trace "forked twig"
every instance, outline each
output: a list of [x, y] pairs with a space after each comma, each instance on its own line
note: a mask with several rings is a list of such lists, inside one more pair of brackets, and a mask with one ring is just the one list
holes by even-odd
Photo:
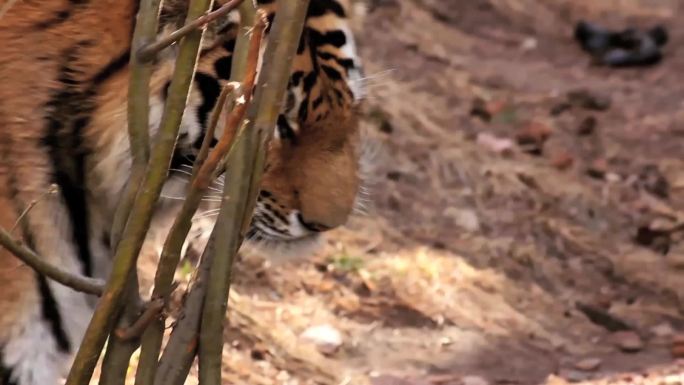
[[196, 30], [229, 13], [240, 5], [243, 0], [231, 0], [216, 10], [203, 15], [166, 36], [163, 37], [154, 42], [140, 48], [137, 54], [141, 61], [150, 61], [154, 59], [157, 54], [167, 47], [178, 41], [193, 31]]
[[[199, 348], [199, 382], [204, 385], [221, 385], [221, 359], [223, 348], [222, 339], [228, 293], [230, 288], [233, 262], [253, 213], [259, 184], [264, 167], [266, 138], [272, 135], [291, 73], [292, 60], [296, 53], [305, 21], [309, 0], [279, 0], [277, 4], [278, 10], [271, 33], [277, 38], [270, 40], [264, 54], [258, 88], [249, 110], [244, 129], [238, 134], [233, 148], [228, 155], [226, 176], [231, 182], [224, 185], [224, 200], [213, 234], [216, 244], [201, 321]], [[202, 183], [199, 175], [194, 183]], [[209, 158], [204, 166], [209, 164]]]
[[255, 84], [261, 43], [268, 21], [265, 12], [259, 9], [252, 33], [247, 57], [247, 61], [245, 77], [242, 84], [243, 95], [237, 99], [233, 109], [227, 118], [222, 136], [206, 160], [201, 166], [192, 184], [197, 188], [204, 190], [210, 185], [213, 173], [222, 159], [225, 157], [234, 141], [236, 133], [245, 116], [247, 109], [251, 102]]
[[17, 227], [21, 222], [22, 220], [33, 208], [36, 205], [43, 199], [47, 196], [55, 193], [59, 190], [56, 184], [52, 184], [47, 191], [42, 194], [37, 198], [31, 201], [18, 217], [14, 224], [8, 233], [13, 234]]
[[159, 318], [164, 308], [164, 299], [154, 299], [146, 305], [145, 309], [138, 319], [131, 325], [126, 328], [119, 328], [115, 330], [116, 336], [122, 340], [127, 341], [141, 336], [146, 328], [156, 319]]
[[[181, 249], [192, 224], [192, 218], [200, 204], [201, 200], [210, 184], [212, 175], [218, 162], [213, 159], [222, 159], [230, 148], [237, 127], [243, 120], [255, 81], [260, 44], [267, 21], [264, 15], [259, 21], [251, 37], [250, 51], [249, 55], [253, 62], [242, 84], [243, 95], [236, 101], [234, 109], [230, 113], [222, 137], [206, 161], [203, 162], [220, 115], [222, 107], [227, 103], [225, 95], [213, 111], [209, 129], [203, 141], [202, 149], [206, 152], [200, 154], [196, 172], [180, 212], [175, 219], [163, 247], [155, 278], [155, 285], [153, 293], [153, 298], [167, 299], [170, 293], [173, 276], [179, 262]], [[137, 376], [139, 385], [151, 384], [154, 380], [157, 362], [162, 341], [164, 327], [163, 322], [155, 322], [144, 332], [140, 360], [140, 368]], [[222, 94], [227, 95], [228, 89], [224, 88]]]
[[[184, 109], [195, 69], [203, 32], [199, 30], [190, 34], [181, 42], [178, 57], [161, 121], [144, 179], [131, 210], [128, 222], [116, 250], [113, 267], [107, 285], [91, 319], [75, 357], [65, 385], [84, 385], [89, 383], [105, 342], [116, 321], [118, 311], [124, 305], [123, 296], [152, 220], [152, 215], [168, 173], [168, 166], [171, 161]], [[187, 18], [198, 17], [206, 12], [211, 4], [211, 0], [191, 0]]]

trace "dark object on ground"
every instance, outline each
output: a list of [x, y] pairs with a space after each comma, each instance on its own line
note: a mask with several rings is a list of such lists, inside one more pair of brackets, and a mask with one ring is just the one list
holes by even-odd
[[665, 27], [658, 25], [645, 32], [634, 28], [628, 28], [622, 31], [616, 32], [588, 22], [580, 21], [575, 28], [574, 36], [585, 52], [593, 56], [594, 60], [599, 64], [615, 67], [647, 66], [659, 63], [662, 58], [661, 48], [668, 42], [668, 34]]
[[582, 303], [576, 303], [576, 308], [588, 317], [592, 323], [601, 326], [607, 330], [612, 332], [634, 330], [631, 326], [624, 321], [611, 314], [606, 310], [600, 308], [600, 307]]

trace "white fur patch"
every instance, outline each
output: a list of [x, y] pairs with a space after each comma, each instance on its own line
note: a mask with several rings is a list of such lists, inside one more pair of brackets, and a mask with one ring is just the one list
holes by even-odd
[[36, 305], [26, 317], [16, 324], [16, 331], [13, 336], [3, 348], [4, 365], [12, 371], [12, 380], [21, 385], [51, 385], [57, 383], [58, 379], [64, 376], [71, 360], [69, 355], [61, 353], [57, 350], [56, 343], [48, 326], [40, 314], [40, 309]]

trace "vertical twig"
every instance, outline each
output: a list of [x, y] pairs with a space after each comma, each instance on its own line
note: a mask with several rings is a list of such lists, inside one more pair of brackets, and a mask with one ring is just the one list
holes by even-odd
[[[145, 178], [133, 205], [129, 219], [117, 248], [112, 271], [104, 294], [98, 304], [75, 358], [74, 363], [67, 378], [66, 385], [85, 385], [89, 382], [107, 336], [113, 325], [117, 311], [122, 305], [121, 296], [128, 281], [151, 221], [152, 214], [167, 175], [189, 89], [194, 73], [203, 31], [199, 30], [187, 35], [181, 43], [179, 53], [164, 112]], [[198, 18], [211, 7], [212, 0], [192, 0], [187, 17]]]
[[263, 169], [265, 139], [273, 132], [282, 103], [283, 97], [290, 75], [292, 60], [296, 52], [304, 24], [309, 0], [279, 0], [277, 6], [278, 11], [271, 33], [272, 38], [267, 47], [254, 102], [250, 108], [247, 127], [238, 137], [233, 150], [229, 155], [224, 192], [224, 200], [214, 232], [221, 236], [216, 236], [216, 252], [212, 264], [202, 317], [199, 351], [199, 380], [204, 385], [220, 385], [223, 338], [223, 327], [231, 276], [233, 258], [242, 241], [246, 227], [249, 224], [256, 199], [256, 192]]
[[[132, 355], [138, 347], [138, 340], [127, 340], [120, 338], [113, 332], [109, 336], [107, 348], [104, 357], [99, 382], [100, 385], [124, 385], [130, 363], [130, 359]], [[117, 323], [117, 326], [124, 327], [132, 323], [138, 316], [143, 306], [139, 293], [137, 271], [134, 270], [128, 282], [123, 296], [126, 300], [125, 306]]]
[[129, 65], [131, 70], [128, 94], [128, 127], [130, 151], [133, 160], [131, 172], [131, 176], [119, 203], [115, 214], [112, 231], [112, 244], [117, 245], [125, 226], [139, 187], [144, 177], [149, 155], [149, 111], [150, 81], [154, 64], [142, 62], [137, 54], [139, 49], [155, 39], [157, 32], [161, 0], [142, 0], [140, 4], [135, 29], [131, 46], [131, 54]]
[[[190, 291], [185, 297], [182, 312], [173, 330], [160, 360], [154, 385], [182, 385], [189, 371], [197, 351], [202, 310], [215, 248], [215, 233], [212, 233], [201, 259], [198, 273]], [[237, 38], [236, 47], [233, 53], [231, 81], [235, 82], [245, 78], [251, 29], [254, 24], [256, 11], [251, 1], [244, 1], [240, 7], [240, 16], [241, 24]], [[203, 143], [201, 154], [198, 158], [193, 171], [193, 181], [208, 154], [208, 144], [211, 138], [208, 133]], [[212, 116], [211, 122], [218, 119], [218, 113]]]
[[197, 353], [201, 316], [209, 278], [209, 271], [212, 266], [213, 256], [215, 252], [215, 235], [213, 232], [203, 253], [196, 277], [190, 290], [185, 297], [181, 314], [160, 359], [157, 374], [153, 385], [183, 385]]
[[[130, 73], [128, 96], [128, 123], [129, 145], [132, 158], [131, 173], [114, 216], [111, 237], [111, 243], [116, 251], [140, 186], [144, 179], [145, 171], [149, 157], [149, 107], [150, 81], [153, 69], [153, 63], [143, 63], [137, 54], [138, 50], [155, 39], [158, 31], [158, 24], [161, 0], [141, 0], [139, 7], [131, 47], [131, 55], [129, 63]], [[137, 341], [122, 341], [115, 336], [111, 335], [103, 363], [100, 379], [100, 385], [122, 385], [125, 381], [125, 374], [128, 368], [131, 356], [137, 347]], [[126, 303], [123, 315], [118, 322], [118, 326], [122, 326], [127, 320], [136, 315], [141, 302], [138, 291], [137, 274], [130, 274], [126, 298], [131, 298]]]
[[[161, 299], [166, 302], [171, 293], [174, 274], [177, 268], [181, 255], [182, 248], [192, 224], [192, 219], [207, 189], [208, 184], [200, 187], [192, 183], [180, 211], [176, 217], [163, 246], [157, 269], [152, 297], [154, 299]], [[136, 385], [148, 385], [153, 383], [157, 367], [157, 362], [162, 342], [164, 327], [164, 320], [160, 319], [151, 323], [144, 333], [142, 339], [142, 348], [138, 370], [136, 374]], [[226, 98], [220, 98], [212, 114], [211, 123], [205, 138], [203, 145], [210, 141], [209, 136], [213, 134]], [[221, 95], [226, 94], [225, 88]], [[226, 126], [226, 132], [231, 130]]]
[[[250, 103], [255, 81], [261, 42], [267, 21], [265, 17], [258, 19], [251, 36], [248, 58], [248, 70], [242, 83], [243, 94], [229, 115], [221, 138], [200, 168], [193, 180], [180, 212], [177, 216], [167, 237], [162, 251], [155, 279], [153, 298], [160, 298], [166, 301], [170, 295], [173, 276], [178, 264], [182, 247], [192, 224], [192, 217], [196, 211], [204, 194], [209, 186], [215, 170], [220, 160], [224, 158], [231, 146], [238, 126], [243, 120], [247, 107]], [[150, 325], [143, 338], [143, 349], [137, 377], [139, 385], [148, 385], [153, 383], [157, 360], [161, 346], [164, 328], [164, 323], [160, 320]], [[209, 129], [208, 135], [213, 132], [221, 111], [221, 105], [217, 105], [211, 119], [214, 126]], [[203, 144], [207, 144], [211, 139], [206, 136]]]

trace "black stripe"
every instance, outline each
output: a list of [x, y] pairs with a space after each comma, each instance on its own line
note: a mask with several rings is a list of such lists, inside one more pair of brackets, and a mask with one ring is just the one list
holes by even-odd
[[0, 352], [0, 385], [17, 385], [16, 381], [12, 380], [12, 375], [13, 369], [7, 366], [4, 362], [4, 355], [1, 349]]
[[341, 80], [342, 76], [339, 71], [327, 65], [324, 64], [320, 66], [326, 74], [330, 80], [337, 81]]
[[309, 73], [304, 77], [303, 87], [304, 91], [306, 94], [310, 93], [310, 92], [316, 83], [317, 79], [317, 72], [313, 71]]
[[339, 65], [346, 69], [350, 69], [355, 67], [354, 61], [351, 59], [345, 59], [337, 57], [337, 56], [327, 52], [317, 52], [317, 54], [321, 59], [326, 60], [332, 60], [336, 61]]
[[[46, 105], [46, 110], [50, 112], [46, 118], [47, 127], [43, 142], [46, 147], [54, 165], [53, 180], [59, 187], [71, 219], [72, 235], [82, 267], [82, 273], [87, 276], [92, 276], [92, 256], [89, 243], [90, 237], [89, 231], [85, 166], [90, 150], [86, 148], [82, 135], [90, 122], [91, 116], [95, 108], [95, 97], [99, 86], [126, 67], [129, 60], [129, 50], [116, 57], [89, 79], [84, 79], [83, 73], [73, 64], [78, 61], [80, 51], [93, 43], [89, 41], [81, 41], [66, 50], [59, 56], [64, 58], [57, 77], [63, 88], [56, 91]], [[76, 0], [77, 3], [86, 3], [81, 0]]]
[[[92, 276], [92, 256], [89, 243], [90, 238], [86, 186], [86, 162], [90, 151], [85, 145], [83, 136], [95, 107], [95, 98], [99, 85], [126, 66], [129, 54], [125, 53], [114, 59], [89, 79], [85, 79], [85, 74], [76, 66], [83, 49], [89, 47], [92, 42], [82, 41], [63, 51], [60, 56], [62, 60], [57, 79], [62, 87], [55, 91], [45, 106], [47, 111], [45, 136], [41, 139], [53, 163], [52, 179], [58, 186], [70, 217], [72, 237], [76, 247], [77, 256], [81, 264], [83, 275]], [[41, 298], [42, 316], [50, 326], [59, 350], [68, 353], [71, 348], [56, 301], [45, 278], [37, 273], [36, 278]], [[30, 229], [26, 222], [25, 237], [31, 248], [35, 250]]]
[[[203, 102], [198, 109], [198, 118], [203, 130], [206, 126], [209, 114], [213, 108], [221, 92], [221, 87], [217, 80], [210, 76], [201, 72], [197, 72], [194, 78], [202, 95]], [[198, 138], [200, 146], [203, 138], [203, 134]]]
[[49, 287], [45, 277], [37, 273], [36, 277], [41, 297], [41, 307], [43, 316], [49, 323], [58, 348], [62, 352], [67, 353], [71, 351], [71, 346], [62, 324], [62, 319], [60, 315], [58, 307], [53, 295]]
[[110, 62], [102, 69], [94, 75], [90, 81], [92, 83], [92, 87], [96, 87], [110, 78], [114, 75], [122, 70], [127, 66], [130, 59], [130, 51], [128, 50], [122, 54], [117, 57]]
[[[84, 147], [82, 132], [88, 123], [90, 114], [94, 108], [92, 96], [77, 91], [67, 82], [62, 82], [65, 87], [61, 91], [57, 92], [47, 104], [48, 110], [52, 112], [47, 118], [47, 133], [42, 140], [47, 149], [53, 164], [53, 181], [58, 185], [70, 215], [73, 239], [76, 244], [79, 259], [82, 265], [82, 273], [88, 276], [92, 276], [92, 260], [89, 245], [88, 213], [87, 208], [85, 185], [85, 162], [89, 151]], [[68, 78], [70, 72], [66, 66], [61, 73]]]
[[277, 126], [278, 132], [281, 138], [281, 139], [285, 139], [289, 140], [294, 141], [296, 140], [296, 136], [294, 131], [287, 120], [287, 119], [284, 115], [280, 114], [277, 121]]
[[346, 36], [343, 31], [339, 30], [334, 30], [323, 33], [320, 32], [311, 28], [305, 28], [308, 33], [308, 38], [312, 45], [316, 47], [327, 45], [331, 45], [339, 48], [345, 45], [347, 41]]
[[68, 20], [73, 14], [76, 11], [83, 6], [88, 4], [90, 0], [69, 0], [70, 5], [66, 8], [58, 11], [54, 13], [52, 17], [48, 18], [47, 20], [43, 20], [33, 26], [34, 29], [38, 30], [42, 30], [54, 27]]
[[338, 1], [334, 0], [312, 0], [309, 5], [307, 17], [316, 17], [324, 15], [329, 12], [331, 12], [340, 17], [345, 17], [345, 13], [343, 8]]
[[230, 79], [232, 68], [232, 55], [227, 56], [223, 57], [214, 62], [214, 69], [218, 77], [221, 79], [227, 80]]

